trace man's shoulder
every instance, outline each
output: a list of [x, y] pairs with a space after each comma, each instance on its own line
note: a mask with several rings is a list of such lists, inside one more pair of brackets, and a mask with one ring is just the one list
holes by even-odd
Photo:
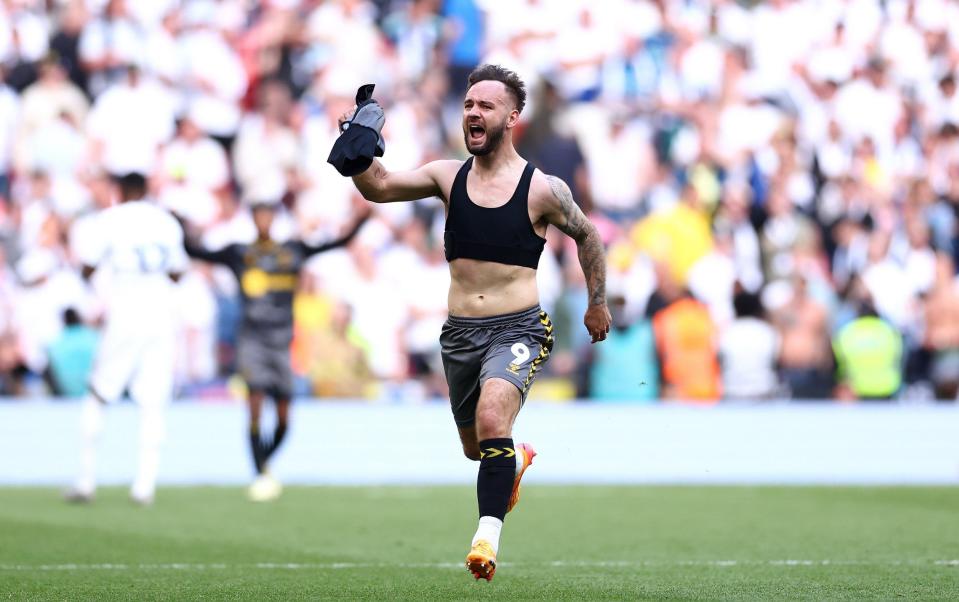
[[561, 178], [546, 173], [537, 168], [534, 171], [530, 184], [530, 201], [538, 201], [549, 202], [553, 200], [562, 200], [566, 194], [572, 196], [569, 187]]
[[128, 228], [132, 230], [148, 230], [152, 232], [159, 232], [165, 234], [182, 232], [180, 224], [170, 212], [151, 201], [142, 200], [123, 203], [104, 209], [100, 214], [100, 221], [115, 228]]
[[137, 201], [135, 212], [137, 219], [146, 220], [157, 220], [157, 223], [168, 229], [180, 229], [180, 224], [170, 211], [154, 202], [149, 200]]
[[458, 172], [465, 162], [464, 160], [454, 159], [439, 159], [424, 164], [422, 168], [428, 171], [436, 177], [439, 176], [454, 176]]
[[309, 246], [308, 242], [300, 238], [291, 238], [277, 243], [277, 246], [282, 250], [288, 252], [299, 253]]
[[432, 161], [423, 165], [420, 169], [429, 176], [439, 190], [440, 196], [444, 201], [448, 201], [447, 197], [457, 174], [465, 163], [465, 160], [453, 159], [442, 159]]

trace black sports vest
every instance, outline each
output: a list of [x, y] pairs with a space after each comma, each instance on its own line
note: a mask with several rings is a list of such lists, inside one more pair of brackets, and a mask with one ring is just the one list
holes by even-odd
[[511, 198], [502, 206], [491, 208], [481, 207], [470, 200], [467, 191], [467, 175], [473, 163], [473, 157], [466, 160], [456, 176], [451, 190], [444, 237], [446, 261], [464, 258], [521, 266], [536, 269], [546, 241], [535, 232], [529, 218], [528, 209], [528, 195], [534, 167], [528, 162], [518, 185]]

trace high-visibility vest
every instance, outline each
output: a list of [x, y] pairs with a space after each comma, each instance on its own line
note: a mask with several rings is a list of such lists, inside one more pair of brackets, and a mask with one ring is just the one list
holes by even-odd
[[673, 386], [681, 399], [702, 402], [716, 402], [721, 396], [721, 379], [716, 341], [717, 333], [707, 307], [693, 298], [687, 297], [674, 302], [654, 315], [653, 326], [662, 367], [663, 385]]
[[888, 323], [878, 317], [867, 316], [856, 319], [842, 328], [836, 336], [833, 345], [837, 359], [840, 378], [846, 381], [858, 397], [886, 397], [895, 394], [901, 386], [903, 369], [902, 364], [903, 344], [901, 334]]

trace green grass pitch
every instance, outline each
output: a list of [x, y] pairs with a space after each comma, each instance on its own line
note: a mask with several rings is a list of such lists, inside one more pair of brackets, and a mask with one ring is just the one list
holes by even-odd
[[81, 507], [62, 504], [55, 489], [0, 488], [0, 599], [112, 600], [327, 599], [425, 600], [842, 599], [959, 599], [959, 488], [669, 487], [561, 487], [530, 484], [505, 527], [496, 577], [491, 583], [474, 581], [462, 565], [475, 524], [475, 498], [470, 487], [290, 487], [276, 503], [259, 505], [248, 502], [239, 488], [163, 488], [153, 508], [138, 508], [128, 502], [125, 489], [102, 489], [94, 505]]

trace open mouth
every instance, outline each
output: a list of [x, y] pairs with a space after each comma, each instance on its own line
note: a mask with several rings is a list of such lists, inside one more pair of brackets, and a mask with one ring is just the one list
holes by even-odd
[[469, 125], [468, 130], [470, 140], [477, 141], [481, 140], [485, 134], [485, 130], [482, 126], [476, 125]]

